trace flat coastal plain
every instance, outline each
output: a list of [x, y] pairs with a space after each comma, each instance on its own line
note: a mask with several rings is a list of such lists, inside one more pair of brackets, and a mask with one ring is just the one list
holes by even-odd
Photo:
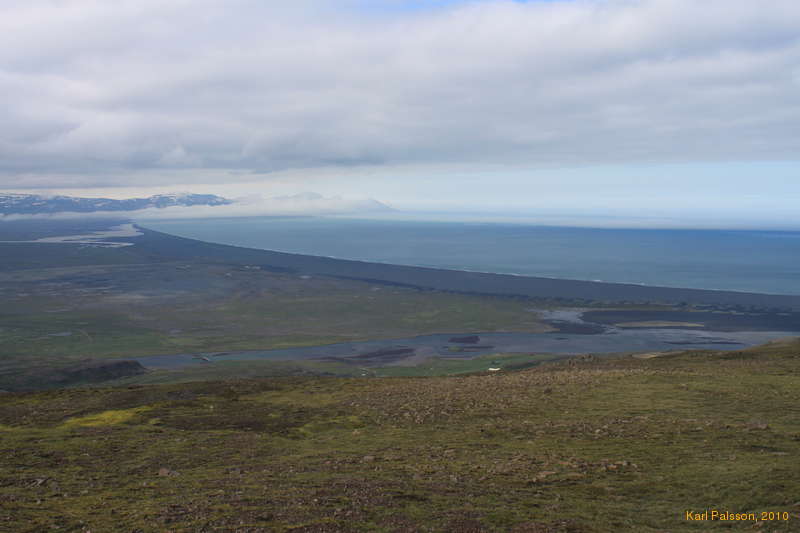
[[[496, 332], [597, 334], [614, 327], [698, 324], [710, 330], [800, 331], [800, 314], [774, 305], [792, 305], [792, 298], [749, 294], [688, 291], [704, 303], [708, 292], [722, 299], [716, 304], [669, 303], [673, 300], [626, 300], [625, 287], [599, 283], [604, 290], [618, 289], [622, 297], [606, 300], [551, 297], [552, 283], [572, 283], [564, 280], [544, 280], [354, 262], [246, 249], [193, 241], [139, 228], [140, 236], [107, 238], [109, 245], [44, 242], [0, 242], [0, 294], [8, 304], [0, 313], [0, 334], [4, 355], [0, 365], [0, 389], [12, 390], [102, 382], [131, 384], [221, 377], [280, 375], [392, 375], [414, 373], [395, 366], [375, 370], [375, 362], [324, 357], [301, 361], [224, 361], [214, 355], [235, 352], [282, 349], [403, 338], [440, 333], [458, 335]], [[443, 361], [440, 347], [423, 348], [407, 358], [406, 367], [414, 363], [418, 373], [458, 373], [511, 365], [516, 367], [552, 359], [540, 353], [513, 353], [501, 363], [491, 356], [491, 346], [484, 346], [485, 357], [469, 356], [470, 347], [453, 344]], [[216, 361], [214, 365], [181, 370], [146, 372], [134, 363], [120, 364], [133, 358], [192, 353], [196, 363]], [[58, 236], [57, 222], [2, 225], [4, 240], [52, 239]], [[80, 235], [104, 231], [125, 221], [68, 222], [59, 232]], [[549, 311], [571, 306], [598, 323], [546, 319]], [[404, 350], [408, 347], [388, 344], [373, 350]], [[541, 283], [548, 289], [543, 296], [531, 296]], [[724, 303], [733, 297], [744, 299], [742, 304]], [[761, 298], [774, 307], [756, 307]]]

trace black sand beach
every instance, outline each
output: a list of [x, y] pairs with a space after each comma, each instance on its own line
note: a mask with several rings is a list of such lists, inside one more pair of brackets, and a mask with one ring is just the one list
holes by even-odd
[[800, 296], [788, 295], [774, 295], [740, 292], [673, 288], [507, 275], [382, 264], [244, 248], [203, 242], [170, 235], [138, 227], [145, 234], [136, 241], [140, 251], [175, 260], [186, 260], [248, 264], [275, 271], [312, 275], [322, 275], [384, 284], [460, 292], [606, 303], [671, 304], [707, 305], [741, 310], [800, 311]]

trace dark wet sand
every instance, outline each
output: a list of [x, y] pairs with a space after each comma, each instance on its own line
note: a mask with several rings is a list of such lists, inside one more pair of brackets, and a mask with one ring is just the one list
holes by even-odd
[[[750, 313], [728, 313], [697, 311], [657, 311], [635, 310], [597, 310], [583, 313], [583, 319], [588, 322], [607, 325], [615, 325], [624, 329], [630, 329], [624, 325], [638, 322], [693, 323], [700, 325], [706, 329], [720, 331], [800, 331], [800, 313], [780, 313], [772, 312]], [[659, 330], [670, 326], [658, 326]], [[681, 326], [673, 326], [681, 329]]]

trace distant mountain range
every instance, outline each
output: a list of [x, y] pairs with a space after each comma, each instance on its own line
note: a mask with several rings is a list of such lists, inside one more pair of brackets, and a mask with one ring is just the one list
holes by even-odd
[[74, 212], [81, 213], [134, 211], [151, 208], [163, 208], [177, 206], [214, 206], [227, 205], [234, 202], [219, 196], [208, 194], [180, 194], [156, 195], [145, 198], [137, 198], [120, 200], [104, 198], [86, 198], [63, 196], [49, 196], [18, 194], [0, 194], [0, 214], [6, 215], [15, 214], [50, 214], [66, 212]]

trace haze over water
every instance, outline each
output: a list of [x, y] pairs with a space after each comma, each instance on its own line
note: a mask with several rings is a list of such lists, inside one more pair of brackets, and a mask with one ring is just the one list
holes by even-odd
[[800, 232], [709, 230], [615, 229], [547, 227], [513, 224], [404, 221], [331, 218], [294, 218], [255, 217], [199, 220], [147, 220], [143, 225], [154, 230], [204, 241], [261, 249], [395, 264], [569, 279], [675, 287], [744, 291], [778, 294], [800, 294]]

